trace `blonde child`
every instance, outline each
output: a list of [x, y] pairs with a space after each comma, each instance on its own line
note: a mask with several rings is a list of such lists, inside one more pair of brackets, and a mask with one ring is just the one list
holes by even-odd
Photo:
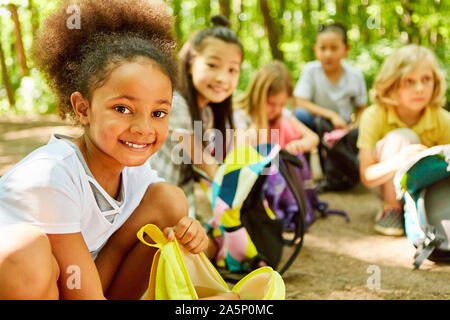
[[[242, 130], [247, 130], [246, 136], [250, 139], [250, 143], [254, 145], [264, 143], [279, 144], [281, 148], [298, 157], [303, 162], [303, 169], [297, 173], [306, 181], [311, 179], [309, 167], [304, 155], [316, 149], [319, 143], [319, 137], [312, 130], [295, 118], [286, 106], [292, 97], [293, 81], [289, 71], [285, 64], [280, 61], [273, 61], [261, 67], [255, 74], [243, 95], [238, 98], [234, 115], [235, 126]], [[278, 218], [282, 219], [285, 226], [290, 230], [293, 226], [292, 219], [298, 209], [297, 205], [284, 179], [279, 172], [268, 176], [263, 187], [263, 191], [269, 205]], [[306, 206], [310, 208], [309, 201]]]
[[[241, 64], [243, 60], [244, 51], [238, 37], [229, 28], [229, 22], [225, 17], [218, 15], [212, 18], [213, 26], [199, 30], [192, 35], [182, 48], [179, 53], [181, 86], [174, 95], [174, 100], [172, 114], [169, 120], [170, 135], [158, 153], [150, 159], [151, 166], [157, 173], [168, 181], [181, 187], [188, 199], [190, 217], [197, 217], [194, 194], [194, 165], [213, 179], [218, 163], [224, 159], [227, 141], [226, 130], [233, 128], [232, 115], [232, 95], [238, 84]], [[215, 139], [214, 148], [207, 149], [209, 140], [204, 138], [205, 134], [212, 131], [216, 134], [209, 139]], [[210, 152], [214, 150], [214, 158]]]
[[[168, 117], [171, 110], [174, 71], [172, 57], [175, 42], [172, 33], [172, 18], [162, 2], [134, 0], [125, 1], [113, 0], [96, 1], [82, 0], [74, 2], [63, 1], [58, 8], [47, 20], [35, 44], [35, 61], [47, 76], [57, 95], [61, 114], [72, 116], [85, 132], [79, 137], [52, 136], [48, 144], [34, 151], [3, 176], [0, 183], [0, 299], [139, 299], [147, 287], [150, 268], [155, 250], [137, 241], [136, 233], [142, 225], [153, 223], [162, 228], [169, 239], [177, 238], [192, 253], [202, 252], [208, 246], [208, 239], [199, 222], [187, 216], [188, 210], [187, 201], [181, 189], [165, 182], [144, 163], [159, 149], [168, 135]], [[81, 29], [69, 29], [66, 25], [68, 6], [76, 4], [81, 12]]]
[[383, 210], [377, 215], [375, 229], [379, 234], [399, 236], [404, 234], [402, 205], [400, 201], [396, 199], [393, 182], [393, 178], [397, 170], [411, 158], [429, 147], [450, 143], [450, 113], [441, 107], [445, 105], [445, 95], [446, 87], [445, 78], [437, 63], [435, 56], [429, 49], [415, 45], [407, 45], [397, 50], [385, 60], [375, 80], [371, 95], [374, 104], [365, 111], [361, 118], [359, 135], [357, 145], [359, 149], [360, 169], [360, 174], [363, 184], [370, 188], [381, 187], [384, 203]]
[[[262, 136], [264, 141], [257, 141], [257, 143], [270, 142], [279, 144], [282, 148], [295, 155], [309, 152], [315, 149], [319, 142], [318, 136], [311, 130], [293, 116], [291, 116], [291, 112], [285, 108], [287, 104], [292, 97], [293, 83], [290, 73], [286, 66], [281, 61], [273, 61], [262, 67], [258, 70], [252, 79], [245, 93], [237, 99], [236, 108], [237, 109], [234, 113], [234, 120], [236, 128], [241, 129], [267, 129], [267, 135]], [[278, 141], [272, 141], [272, 137], [278, 136]], [[278, 130], [278, 135], [274, 135], [272, 130]], [[257, 138], [261, 135], [256, 132]]]

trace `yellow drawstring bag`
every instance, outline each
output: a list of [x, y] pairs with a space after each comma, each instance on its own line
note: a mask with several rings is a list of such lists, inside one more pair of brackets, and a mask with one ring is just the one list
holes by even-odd
[[[219, 295], [230, 291], [228, 285], [203, 252], [199, 254], [193, 254], [179, 245], [176, 239], [169, 242], [157, 225], [147, 224], [138, 231], [137, 236], [144, 244], [158, 249], [153, 259], [146, 298], [148, 300], [195, 300], [201, 298]], [[235, 285], [231, 291], [238, 293], [242, 300], [285, 300], [285, 283], [279, 273], [267, 265], [255, 270], [244, 277]], [[144, 233], [156, 243], [148, 243], [144, 238]]]

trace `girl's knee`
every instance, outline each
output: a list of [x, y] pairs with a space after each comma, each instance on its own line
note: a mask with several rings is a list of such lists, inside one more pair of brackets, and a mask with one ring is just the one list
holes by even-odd
[[412, 130], [407, 128], [400, 128], [391, 131], [384, 136], [376, 145], [375, 152], [375, 158], [379, 161], [384, 161], [392, 157], [396, 154], [400, 152], [405, 146], [413, 144], [419, 144], [421, 143], [420, 139], [416, 133]]
[[58, 299], [57, 281], [59, 276], [59, 268], [52, 253], [50, 242], [46, 235], [36, 227], [25, 225], [12, 225], [2, 229], [0, 237], [0, 299]]
[[160, 222], [164, 225], [169, 226], [173, 225], [183, 217], [188, 215], [189, 208], [186, 197], [182, 189], [175, 185], [163, 182], [161, 183], [152, 184], [148, 189], [141, 203], [144, 207], [148, 208], [148, 212], [154, 214], [153, 218]]

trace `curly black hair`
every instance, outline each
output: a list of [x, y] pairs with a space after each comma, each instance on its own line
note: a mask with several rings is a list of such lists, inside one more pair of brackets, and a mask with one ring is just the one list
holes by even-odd
[[[169, 13], [166, 6], [162, 1], [154, 0], [64, 0], [55, 12], [46, 19], [33, 46], [33, 57], [38, 67], [46, 76], [51, 88], [56, 92], [60, 114], [63, 119], [68, 115], [76, 121], [76, 116], [71, 105], [70, 98], [72, 93], [78, 91], [89, 99], [93, 89], [98, 88], [107, 78], [110, 73], [122, 63], [141, 57], [147, 57], [156, 62], [162, 71], [166, 73], [175, 85], [177, 72], [174, 57], [176, 46], [175, 37], [173, 31], [173, 18]], [[76, 6], [80, 19], [79, 28], [70, 28], [67, 23], [70, 16], [68, 8]]]

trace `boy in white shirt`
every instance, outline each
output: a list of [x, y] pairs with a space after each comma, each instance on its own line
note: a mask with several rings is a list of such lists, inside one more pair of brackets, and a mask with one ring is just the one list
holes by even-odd
[[[314, 130], [313, 118], [319, 116], [329, 120], [335, 129], [350, 128], [356, 127], [352, 122], [357, 123], [356, 121], [367, 104], [367, 92], [364, 77], [360, 71], [342, 62], [350, 49], [347, 39], [346, 30], [342, 25], [336, 23], [320, 27], [313, 50], [318, 60], [310, 62], [305, 66], [294, 90], [296, 111], [295, 112], [296, 117]], [[352, 115], [356, 109], [356, 117], [352, 120]]]

